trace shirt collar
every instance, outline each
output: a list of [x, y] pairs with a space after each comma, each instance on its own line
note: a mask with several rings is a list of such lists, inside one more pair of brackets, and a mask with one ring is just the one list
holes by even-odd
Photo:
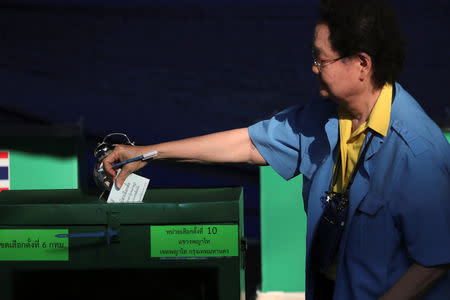
[[367, 122], [367, 126], [373, 130], [384, 136], [386, 136], [389, 126], [391, 108], [392, 98], [392, 84], [386, 83], [383, 87], [381, 92], [370, 114]]

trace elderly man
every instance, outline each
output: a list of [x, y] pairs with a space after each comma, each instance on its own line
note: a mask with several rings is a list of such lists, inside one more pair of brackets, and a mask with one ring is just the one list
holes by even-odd
[[[104, 161], [105, 169], [113, 179], [117, 174], [110, 165], [153, 150], [158, 150], [157, 159], [174, 159], [213, 162], [245, 162], [262, 165], [268, 164], [287, 180], [302, 173], [304, 206], [307, 216], [307, 234], [306, 293], [307, 299], [450, 299], [450, 276], [447, 269], [450, 259], [450, 148], [439, 128], [424, 112], [410, 94], [397, 82], [404, 58], [403, 44], [392, 8], [383, 0], [322, 0], [320, 7], [320, 18], [315, 30], [313, 44], [313, 71], [317, 76], [321, 96], [326, 100], [315, 100], [304, 106], [291, 107], [269, 119], [244, 128], [155, 145], [134, 147], [118, 146]], [[115, 183], [120, 187], [128, 174], [145, 166], [146, 162], [138, 161], [124, 166]]]

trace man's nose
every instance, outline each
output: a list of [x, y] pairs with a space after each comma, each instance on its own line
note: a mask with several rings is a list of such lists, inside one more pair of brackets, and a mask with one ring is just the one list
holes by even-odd
[[317, 76], [319, 74], [319, 70], [317, 66], [314, 64], [313, 63], [312, 68], [313, 74], [314, 72]]

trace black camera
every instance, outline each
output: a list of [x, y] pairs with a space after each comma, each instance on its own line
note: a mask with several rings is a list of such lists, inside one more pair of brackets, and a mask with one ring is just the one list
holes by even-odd
[[349, 202], [347, 193], [326, 192], [326, 198], [324, 202], [324, 210], [317, 227], [311, 253], [315, 267], [325, 274], [326, 272], [336, 256], [344, 229], [348, 211], [348, 206]]

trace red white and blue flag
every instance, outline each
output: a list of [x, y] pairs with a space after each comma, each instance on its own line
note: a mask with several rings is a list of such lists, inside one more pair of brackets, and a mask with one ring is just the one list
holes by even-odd
[[0, 191], [5, 190], [9, 190], [10, 188], [10, 163], [9, 152], [7, 151], [0, 151]]

